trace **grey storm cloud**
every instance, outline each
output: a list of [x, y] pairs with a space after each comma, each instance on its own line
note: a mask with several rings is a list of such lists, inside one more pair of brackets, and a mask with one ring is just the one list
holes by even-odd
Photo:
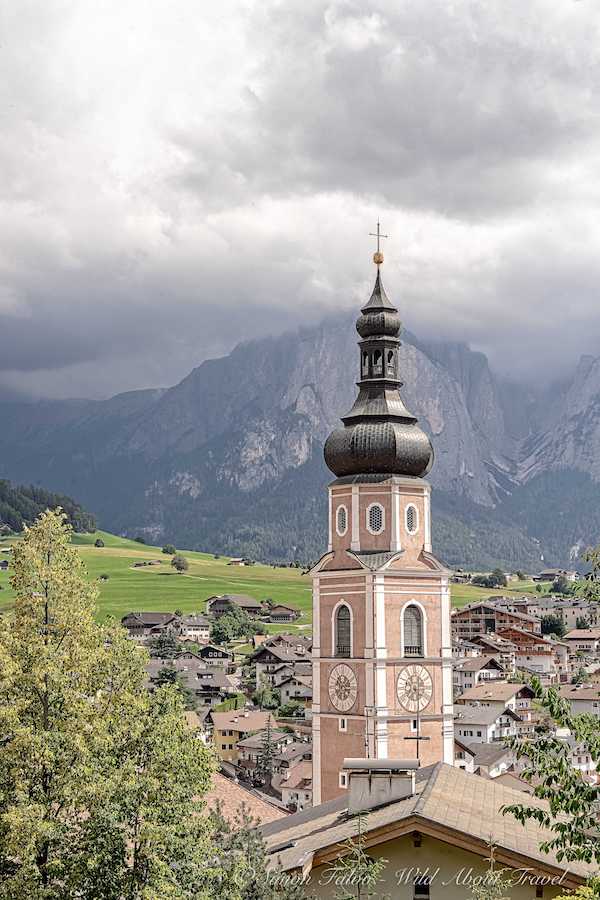
[[3, 7], [0, 24], [0, 394], [19, 391], [60, 396], [103, 396], [121, 390], [172, 383], [208, 356], [226, 353], [237, 341], [315, 321], [337, 308], [354, 309], [370, 288], [371, 231], [379, 214], [387, 232], [385, 279], [409, 329], [423, 336], [465, 340], [488, 353], [495, 367], [515, 378], [547, 382], [563, 375], [582, 353], [600, 354], [599, 264], [600, 148], [600, 9], [585, 0], [402, 1], [226, 0], [217, 5], [158, 0], [42, 4], [35, 0]]

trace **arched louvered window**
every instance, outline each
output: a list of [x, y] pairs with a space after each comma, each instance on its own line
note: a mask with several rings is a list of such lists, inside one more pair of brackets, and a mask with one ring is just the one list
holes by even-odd
[[404, 610], [403, 629], [403, 656], [420, 657], [424, 656], [423, 625], [423, 619], [421, 611], [417, 606], [411, 605]]
[[335, 656], [347, 658], [351, 656], [351, 615], [349, 607], [343, 603], [337, 610], [335, 614]]

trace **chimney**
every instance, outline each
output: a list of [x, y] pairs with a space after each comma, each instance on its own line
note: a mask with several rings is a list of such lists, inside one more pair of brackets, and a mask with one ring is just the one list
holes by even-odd
[[413, 796], [415, 792], [415, 772], [419, 765], [417, 760], [384, 759], [351, 759], [344, 759], [343, 769], [348, 773], [349, 789], [348, 812], [355, 813], [368, 810]]

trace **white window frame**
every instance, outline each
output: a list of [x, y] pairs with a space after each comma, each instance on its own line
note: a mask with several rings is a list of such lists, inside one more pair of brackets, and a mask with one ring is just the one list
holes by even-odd
[[[368, 532], [373, 535], [380, 535], [384, 533], [386, 528], [386, 524], [385, 507], [380, 502], [374, 502], [369, 504], [366, 510], [366, 527]], [[373, 530], [370, 525], [370, 510], [375, 507], [380, 508], [382, 517], [382, 526], [380, 530]]]
[[348, 789], [348, 772], [339, 771], [339, 778], [338, 783], [340, 788], [344, 789]]
[[[417, 506], [413, 503], [409, 503], [405, 508], [404, 518], [404, 522], [406, 533], [410, 535], [414, 535], [418, 533], [419, 529], [419, 511]], [[412, 531], [408, 527], [408, 510], [413, 508], [415, 515], [415, 527]]]
[[[348, 509], [345, 504], [340, 504], [336, 507], [335, 520], [335, 526], [337, 535], [341, 537], [345, 536], [348, 531], [349, 518]], [[343, 509], [345, 513], [345, 520], [346, 524], [344, 530], [339, 530], [339, 512]]]
[[[427, 615], [425, 609], [421, 603], [415, 599], [410, 599], [402, 608], [400, 616], [400, 656], [404, 658], [404, 617], [406, 609], [411, 605], [415, 606], [420, 610], [422, 617], [423, 639], [423, 658], [427, 658], [428, 654], [427, 637]], [[418, 659], [420, 657], [407, 657], [405, 658]]]
[[342, 605], [347, 606], [350, 611], [350, 658], [353, 658], [353, 654], [354, 648], [353, 644], [354, 622], [353, 610], [351, 604], [344, 599], [342, 597], [335, 605], [332, 611], [331, 622], [331, 657], [342, 661], [348, 657], [336, 657], [336, 616], [338, 608]]
[[347, 726], [348, 722], [347, 718], [341, 716], [338, 720], [338, 724], [339, 732], [347, 732]]

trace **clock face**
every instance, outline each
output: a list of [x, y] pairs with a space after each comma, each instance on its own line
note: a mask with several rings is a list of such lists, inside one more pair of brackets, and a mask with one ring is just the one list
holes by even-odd
[[352, 668], [346, 664], [339, 664], [332, 669], [329, 676], [328, 688], [330, 701], [335, 708], [340, 711], [346, 712], [352, 708], [356, 701], [358, 692], [356, 675]]
[[419, 712], [425, 709], [431, 701], [433, 690], [433, 685], [431, 676], [427, 669], [420, 665], [412, 665], [403, 669], [397, 677], [397, 694], [398, 700], [402, 707], [410, 712]]

